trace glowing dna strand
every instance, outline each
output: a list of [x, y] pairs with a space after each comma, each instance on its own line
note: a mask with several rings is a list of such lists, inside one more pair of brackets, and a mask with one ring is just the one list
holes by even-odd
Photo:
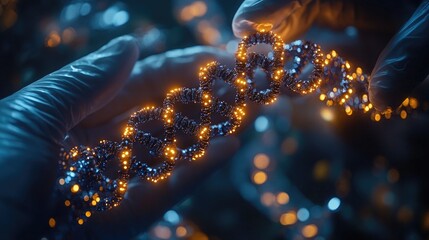
[[[127, 189], [127, 186], [131, 173], [153, 182], [167, 178], [171, 173], [177, 161], [196, 160], [204, 155], [210, 139], [217, 136], [225, 136], [236, 131], [245, 116], [247, 100], [262, 104], [270, 104], [275, 102], [282, 86], [301, 94], [316, 92], [320, 93], [320, 100], [325, 101], [328, 106], [335, 105], [343, 105], [348, 116], [354, 111], [371, 112], [373, 119], [380, 120], [382, 114], [375, 111], [368, 99], [368, 76], [362, 73], [362, 69], [358, 68], [353, 73], [349, 63], [341, 58], [333, 51], [324, 56], [319, 46], [309, 42], [297, 41], [285, 45], [279, 36], [271, 32], [260, 31], [242, 39], [236, 53], [236, 67], [231, 70], [215, 61], [200, 69], [199, 76], [200, 88], [180, 88], [169, 91], [161, 107], [151, 107], [142, 109], [131, 116], [119, 142], [103, 140], [93, 148], [83, 146], [75, 147], [67, 152], [63, 151], [59, 162], [61, 174], [58, 187], [65, 200], [64, 204], [72, 210], [73, 214], [72, 218], [79, 224], [83, 224], [94, 211], [104, 211], [119, 205]], [[232, 105], [212, 95], [212, 88], [215, 80], [222, 80], [235, 89], [235, 101]], [[153, 167], [132, 155], [134, 144], [141, 144], [147, 148], [152, 156], [163, 159], [157, 167]], [[177, 103], [185, 104], [194, 103], [201, 103], [200, 121], [193, 120], [174, 110]], [[163, 121], [164, 137], [157, 138], [142, 130], [142, 126], [149, 121]], [[196, 138], [196, 144], [184, 149], [178, 149], [175, 136], [178, 130]], [[266, 74], [270, 84], [269, 89], [257, 90], [253, 81], [256, 68], [262, 69]], [[259, 44], [268, 44], [272, 46], [272, 56], [255, 53], [247, 53], [250, 47]], [[106, 164], [113, 161], [119, 163], [118, 177], [112, 180], [106, 176]], [[303, 69], [309, 64], [314, 65], [308, 79], [300, 79]], [[227, 118], [225, 122], [213, 123], [212, 118], [215, 113]], [[412, 99], [408, 99], [408, 103], [399, 111], [406, 111], [417, 106], [411, 103]], [[390, 117], [391, 112], [387, 112], [383, 116]], [[286, 68], [287, 63], [293, 67]]]

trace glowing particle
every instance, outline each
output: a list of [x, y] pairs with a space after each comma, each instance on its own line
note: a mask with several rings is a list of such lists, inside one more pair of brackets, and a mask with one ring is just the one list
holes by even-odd
[[269, 192], [266, 192], [261, 195], [261, 203], [265, 206], [271, 206], [275, 203], [276, 199], [276, 197], [273, 193]]
[[402, 119], [406, 119], [407, 117], [407, 112], [404, 110], [403, 110], [400, 112], [400, 116]]
[[410, 98], [409, 102], [410, 100], [409, 104], [412, 109], [416, 109], [418, 106], [418, 100], [414, 98]]
[[318, 232], [318, 227], [314, 224], [310, 224], [305, 226], [302, 228], [302, 235], [307, 238], [311, 238], [316, 236]]
[[53, 33], [52, 31], [46, 39], [46, 41], [45, 43], [47, 47], [54, 47], [58, 46], [61, 42], [61, 38], [59, 34], [55, 31]]
[[114, 26], [120, 26], [128, 22], [129, 18], [129, 13], [123, 10], [122, 10], [117, 12], [113, 15], [112, 22]]
[[78, 184], [74, 184], [71, 189], [71, 192], [75, 193], [79, 191], [80, 188]]
[[255, 125], [255, 130], [258, 132], [263, 132], [267, 130], [269, 126], [269, 122], [267, 118], [264, 116], [260, 116], [255, 120], [254, 127]]
[[351, 67], [349, 63], [347, 61], [346, 63], [346, 68], [349, 69]]
[[303, 222], [309, 219], [310, 215], [310, 213], [306, 208], [302, 208], [297, 211], [297, 216], [298, 220], [302, 221]]
[[341, 203], [340, 199], [336, 197], [334, 197], [330, 199], [328, 203], [328, 205], [327, 205], [329, 210], [334, 211], [338, 209]]
[[58, 182], [59, 182], [60, 185], [64, 185], [65, 184], [65, 180], [62, 178], [60, 178]]
[[391, 112], [386, 112], [385, 114], [384, 112], [384, 116], [386, 119], [390, 119], [391, 117]]
[[163, 217], [165, 220], [173, 224], [178, 224], [180, 220], [180, 218], [176, 211], [172, 210], [170, 210], [166, 212]]
[[259, 171], [257, 172], [253, 175], [253, 179], [254, 183], [260, 185], [266, 182], [267, 178], [267, 174], [265, 172]]
[[352, 115], [353, 111], [350, 106], [346, 106], [345, 109], [346, 114], [348, 115]]
[[364, 112], [368, 112], [370, 110], [369, 106], [365, 106], [364, 108]]
[[403, 106], [406, 107], [409, 105], [410, 99], [408, 98], [406, 98], [402, 103]]
[[265, 154], [260, 153], [260, 154], [255, 155], [253, 162], [256, 168], [261, 169], [261, 170], [267, 168], [270, 162], [270, 161], [269, 157]]
[[187, 233], [188, 235], [187, 229], [183, 226], [178, 226], [176, 229], [176, 233], [177, 237], [181, 238], [186, 237]]
[[166, 226], [158, 225], [153, 229], [154, 233], [155, 236], [159, 239], [170, 239], [172, 234], [170, 228]]
[[54, 218], [50, 218], [48, 222], [49, 226], [49, 227], [54, 228], [56, 225], [56, 220]]
[[374, 117], [374, 120], [378, 122], [379, 121], [381, 120], [381, 115], [378, 113], [376, 113]]
[[322, 108], [320, 111], [320, 116], [321, 114], [322, 119], [328, 122], [330, 122], [334, 120], [334, 114], [331, 109], [326, 108]]
[[360, 75], [363, 73], [362, 68], [358, 67], [356, 70], [356, 73]]
[[277, 203], [283, 205], [288, 203], [289, 201], [289, 196], [288, 194], [284, 192], [280, 192], [277, 196]]
[[287, 225], [291, 225], [296, 223], [297, 221], [297, 217], [295, 212], [294, 211], [290, 211], [290, 212], [283, 213], [280, 217], [280, 222], [281, 224], [286, 226]]

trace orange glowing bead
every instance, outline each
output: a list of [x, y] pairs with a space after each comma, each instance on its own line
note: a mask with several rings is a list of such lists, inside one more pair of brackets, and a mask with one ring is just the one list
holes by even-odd
[[188, 233], [186, 228], [182, 226], [178, 226], [176, 229], [176, 235], [180, 238], [181, 238], [185, 237]]
[[265, 154], [258, 154], [254, 156], [253, 162], [256, 167], [260, 169], [264, 169], [267, 168], [270, 162], [270, 161], [269, 157]]
[[297, 221], [297, 217], [296, 212], [292, 211], [284, 213], [280, 216], [280, 222], [281, 224], [286, 226], [288, 225], [292, 225], [296, 223]]
[[400, 112], [400, 116], [402, 119], [406, 119], [407, 117], [407, 112], [404, 110], [403, 110]]
[[376, 115], [375, 113], [374, 120], [378, 122], [379, 121], [381, 120], [381, 115], [377, 113]]
[[288, 194], [284, 192], [280, 192], [277, 196], [276, 201], [277, 199], [277, 203], [283, 205], [288, 203], [289, 201], [289, 196]]
[[74, 184], [71, 188], [71, 192], [75, 193], [79, 191], [80, 188], [78, 184]]
[[253, 176], [253, 180], [255, 183], [256, 184], [260, 185], [266, 182], [267, 178], [267, 174], [265, 172], [260, 171], [256, 172]]
[[48, 222], [48, 223], [51, 228], [54, 228], [56, 225], [56, 220], [54, 218], [50, 218]]

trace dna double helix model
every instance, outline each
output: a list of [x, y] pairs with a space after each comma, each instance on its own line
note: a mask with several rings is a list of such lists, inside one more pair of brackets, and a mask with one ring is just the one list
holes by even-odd
[[[146, 180], [155, 182], [168, 178], [178, 161], [193, 161], [203, 157], [211, 138], [232, 134], [238, 129], [246, 115], [246, 102], [251, 101], [262, 104], [270, 104], [275, 102], [282, 88], [301, 94], [317, 93], [328, 106], [335, 105], [343, 106], [348, 116], [357, 111], [368, 113], [378, 122], [382, 116], [389, 118], [392, 112], [379, 113], [374, 109], [368, 98], [368, 76], [364, 74], [361, 68], [352, 69], [349, 63], [337, 55], [334, 50], [324, 56], [319, 45], [299, 40], [286, 45], [279, 36], [269, 31], [260, 31], [242, 39], [238, 46], [234, 70], [213, 61], [199, 70], [199, 88], [177, 88], [168, 92], [161, 107], [146, 107], [131, 115], [119, 142], [103, 140], [95, 147], [77, 146], [67, 151], [62, 150], [59, 162], [60, 175], [57, 186], [65, 206], [71, 210], [71, 220], [81, 225], [95, 212], [108, 210], [119, 205], [123, 199], [130, 177], [136, 175]], [[231, 104], [213, 95], [213, 84], [219, 80], [223, 81], [235, 90], [235, 100]], [[192, 119], [175, 110], [175, 104], [201, 104], [200, 120]], [[156, 166], [150, 166], [145, 159], [138, 159], [133, 153], [133, 148], [138, 143], [147, 148], [153, 158], [160, 161]], [[162, 121], [164, 130], [162, 138], [158, 138], [143, 130], [143, 125], [150, 121]], [[178, 131], [195, 138], [196, 143], [184, 149], [178, 148], [175, 136]], [[269, 83], [269, 88], [258, 91], [254, 80], [255, 72], [258, 68], [264, 71]], [[270, 45], [273, 50], [267, 54], [249, 52], [249, 48], [260, 44]], [[106, 173], [108, 164], [113, 163], [120, 164], [116, 179], [109, 178]], [[408, 103], [402, 105], [398, 113], [407, 112], [417, 104]], [[215, 114], [224, 117], [225, 121], [213, 124], [212, 119]], [[304, 80], [300, 78], [311, 64], [310, 72]]]

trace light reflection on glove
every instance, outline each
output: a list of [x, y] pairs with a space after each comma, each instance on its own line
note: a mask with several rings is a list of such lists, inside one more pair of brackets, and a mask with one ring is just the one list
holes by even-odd
[[[127, 119], [129, 110], [164, 98], [166, 92], [173, 86], [189, 86], [198, 85], [197, 74], [199, 67], [212, 60], [227, 62], [227, 54], [217, 49], [206, 47], [196, 47], [172, 51], [137, 61], [139, 51], [137, 42], [133, 37], [125, 36], [113, 40], [101, 49], [78, 60], [20, 90], [14, 94], [0, 101], [0, 239], [37, 238], [47, 226], [52, 204], [50, 200], [55, 181], [59, 150], [67, 133], [66, 145], [83, 144], [93, 144], [102, 138], [110, 136], [119, 136], [124, 122], [113, 117], [125, 112], [123, 120]], [[206, 159], [184, 166], [179, 166], [170, 179], [156, 185], [150, 183], [136, 181], [130, 182], [129, 190], [121, 206], [111, 211], [95, 216], [85, 226], [84, 236], [91, 238], [131, 238], [146, 228], [166, 211], [187, 194], [204, 178], [228, 159], [238, 147], [238, 142], [233, 136], [212, 141]], [[222, 151], [222, 155], [214, 154]]]
[[425, 79], [429, 72], [429, 1], [425, 0], [417, 7], [416, 1], [380, 1], [358, 0], [352, 1], [326, 0], [245, 0], [238, 10], [234, 18], [232, 26], [236, 36], [241, 37], [253, 31], [263, 24], [270, 24], [273, 31], [280, 34], [286, 42], [294, 40], [304, 33], [315, 23], [334, 28], [343, 28], [351, 25], [361, 29], [396, 33], [380, 55], [371, 75], [371, 80], [369, 90], [370, 99], [378, 110], [384, 110], [389, 107], [396, 108], [414, 89], [420, 83]]

